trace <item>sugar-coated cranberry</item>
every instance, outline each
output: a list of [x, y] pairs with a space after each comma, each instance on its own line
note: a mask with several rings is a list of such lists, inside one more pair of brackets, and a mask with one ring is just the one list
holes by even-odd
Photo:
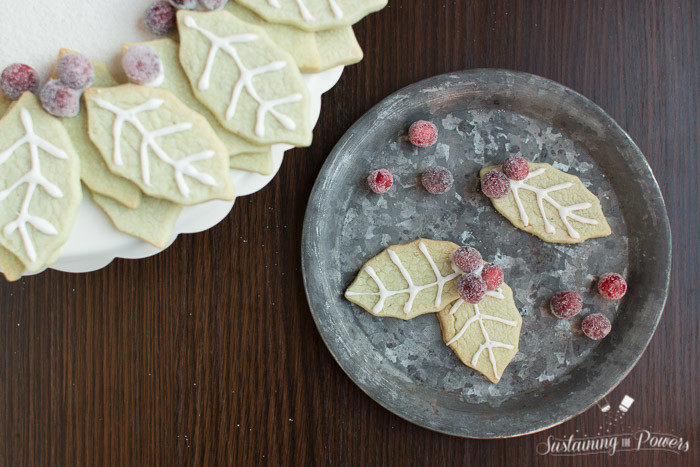
[[176, 8], [166, 1], [157, 1], [148, 7], [145, 13], [144, 21], [146, 26], [153, 34], [160, 35], [166, 35], [175, 27], [176, 21]]
[[511, 180], [520, 181], [525, 179], [529, 174], [529, 166], [526, 159], [520, 156], [509, 156], [504, 162], [502, 166], [502, 170], [505, 175]]
[[421, 178], [422, 183], [426, 190], [432, 194], [443, 194], [451, 188], [454, 182], [453, 174], [446, 168], [441, 166], [433, 166], [424, 171]]
[[431, 122], [423, 120], [419, 120], [411, 124], [409, 128], [409, 139], [412, 144], [418, 147], [425, 148], [433, 145], [436, 143], [438, 134], [437, 127]]
[[487, 197], [495, 199], [505, 198], [511, 190], [510, 182], [504, 173], [498, 170], [492, 170], [483, 176], [481, 180], [481, 185], [482, 191]]
[[137, 45], [128, 49], [124, 54], [122, 58], [122, 66], [129, 80], [137, 84], [144, 85], [155, 82], [163, 71], [161, 59], [149, 46], [143, 45]]
[[586, 316], [582, 321], [581, 326], [582, 330], [586, 336], [594, 340], [600, 340], [607, 336], [611, 330], [611, 323], [608, 318], [601, 314], [597, 313]]
[[40, 78], [36, 70], [25, 64], [15, 63], [6, 67], [0, 76], [0, 86], [3, 92], [9, 99], [16, 100], [26, 91], [37, 93], [39, 89], [40, 82]]
[[219, 10], [223, 8], [229, 0], [199, 0], [200, 5], [207, 10], [213, 11], [214, 10]]
[[498, 289], [502, 284], [504, 279], [503, 272], [500, 267], [493, 264], [487, 264], [483, 266], [481, 276], [485, 283], [487, 288], [489, 291]]
[[475, 274], [464, 274], [458, 280], [456, 286], [460, 298], [469, 303], [475, 304], [480, 302], [483, 298], [487, 290], [487, 286], [481, 277]]
[[169, 3], [173, 6], [178, 9], [182, 9], [191, 10], [196, 8], [198, 1], [196, 0], [169, 0]]
[[88, 58], [80, 54], [68, 54], [60, 58], [56, 69], [59, 80], [65, 85], [73, 89], [80, 91], [84, 90], [91, 86], [94, 80], [94, 70], [92, 64]]
[[456, 250], [452, 254], [452, 260], [457, 267], [464, 273], [473, 273], [479, 270], [483, 264], [482, 256], [478, 250], [469, 246], [463, 246]]
[[370, 189], [375, 193], [380, 194], [384, 193], [390, 189], [393, 184], [393, 177], [391, 173], [386, 169], [377, 169], [370, 173], [367, 179]]
[[621, 298], [626, 294], [627, 288], [627, 284], [624, 278], [620, 275], [616, 273], [606, 273], [601, 276], [598, 282], [598, 289], [600, 293], [604, 298], [612, 300], [617, 300]]
[[64, 84], [56, 78], [48, 82], [42, 89], [40, 95], [40, 100], [43, 107], [48, 113], [58, 117], [72, 117], [78, 115], [80, 104], [80, 92]]
[[574, 291], [565, 291], [557, 294], [550, 300], [550, 310], [556, 317], [566, 319], [573, 317], [581, 312], [583, 305], [583, 301], [581, 295]]

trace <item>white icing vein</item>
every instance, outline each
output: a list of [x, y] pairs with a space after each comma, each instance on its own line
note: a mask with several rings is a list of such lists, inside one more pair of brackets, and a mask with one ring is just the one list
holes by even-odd
[[371, 266], [367, 265], [364, 269], [367, 273], [375, 282], [380, 291], [376, 292], [346, 292], [347, 295], [352, 296], [370, 295], [379, 296], [379, 299], [371, 311], [375, 314], [380, 314], [388, 297], [400, 294], [409, 294], [409, 298], [404, 305], [404, 312], [407, 314], [411, 312], [415, 298], [422, 291], [433, 287], [437, 287], [435, 303], [435, 307], [439, 308], [441, 304], [444, 285], [448, 282], [462, 274], [454, 264], [452, 266], [455, 272], [446, 276], [442, 275], [430, 254], [425, 244], [421, 240], [418, 247], [430, 265], [433, 272], [436, 278], [434, 282], [422, 285], [416, 285], [398, 255], [391, 249], [387, 250], [391, 261], [396, 265], [408, 286], [404, 289], [392, 291], [388, 290]]
[[[497, 322], [513, 327], [517, 326], [517, 321], [508, 320], [498, 317], [481, 313], [478, 304], [474, 304], [474, 316], [468, 319], [456, 335], [445, 344], [450, 346], [462, 337], [469, 327], [475, 322], [479, 323], [480, 329], [485, 341], [479, 348], [472, 358], [471, 365], [476, 366], [483, 350], [487, 349], [494, 374], [497, 380], [501, 378], [499, 374], [493, 348], [503, 348], [511, 350], [515, 347], [509, 344], [491, 340], [484, 324], [485, 320]], [[449, 315], [453, 315], [466, 301], [459, 299], [455, 303], [450, 310]], [[488, 291], [486, 295], [494, 298], [501, 299], [506, 298], [502, 295], [500, 287], [497, 291]]]
[[240, 57], [236, 48], [231, 44], [254, 42], [261, 38], [255, 34], [240, 34], [227, 37], [220, 37], [197, 25], [193, 17], [188, 16], [183, 19], [186, 26], [199, 32], [209, 40], [211, 44], [204, 69], [198, 83], [199, 90], [204, 91], [209, 89], [214, 62], [218, 51], [222, 50], [232, 58], [239, 70], [238, 80], [233, 88], [230, 102], [225, 115], [226, 120], [230, 120], [235, 116], [242, 91], [245, 89], [250, 97], [259, 105], [256, 114], [256, 120], [255, 133], [262, 138], [265, 133], [265, 118], [268, 112], [287, 130], [296, 130], [296, 124], [292, 118], [279, 112], [274, 108], [280, 105], [299, 102], [303, 99], [303, 95], [297, 92], [281, 98], [266, 101], [261, 98], [253, 83], [253, 78], [258, 75], [281, 70], [287, 66], [287, 61], [275, 61], [254, 69], [247, 68]]
[[524, 182], [545, 173], [544, 167], [530, 173], [525, 179], [520, 181], [510, 180], [511, 189], [522, 221], [525, 227], [529, 225], [529, 218], [525, 210], [519, 195], [519, 190], [522, 189], [535, 193], [536, 197], [536, 201], [547, 233], [554, 233], [557, 231], [547, 218], [543, 202], [546, 201], [557, 210], [560, 218], [566, 227], [569, 235], [573, 238], [580, 238], [580, 234], [572, 227], [568, 220], [569, 218], [585, 224], [598, 225], [598, 220], [586, 218], [573, 213], [575, 211], [587, 209], [591, 207], [592, 203], [581, 203], [568, 206], [562, 206], [548, 195], [553, 192], [569, 188], [574, 184], [568, 182], [556, 185], [546, 188], [540, 188], [530, 185]]
[[[303, 0], [296, 0], [296, 2], [300, 12], [300, 14], [305, 21], [315, 21], [316, 19], [311, 13], [305, 4]], [[328, 0], [328, 4], [334, 15], [338, 19], [343, 19], [343, 12], [335, 0]], [[269, 5], [280, 10], [281, 6], [278, 0], [268, 0]]]
[[113, 126], [113, 163], [119, 166], [124, 166], [121, 147], [121, 136], [124, 125], [127, 121], [139, 132], [142, 138], [140, 146], [140, 165], [143, 183], [151, 187], [151, 181], [149, 149], [163, 162], [173, 168], [175, 181], [181, 194], [188, 198], [191, 191], [184, 177], [186, 175], [207, 186], [218, 186], [217, 182], [211, 175], [198, 171], [192, 164], [199, 161], [211, 159], [215, 155], [215, 151], [209, 150], [187, 156], [177, 160], [173, 160], [158, 143], [156, 139], [162, 137], [190, 130], [194, 126], [190, 123], [180, 123], [158, 129], [153, 131], [146, 129], [138, 117], [139, 112], [158, 110], [165, 102], [160, 99], [151, 99], [143, 104], [127, 109], [123, 109], [111, 103], [99, 98], [91, 99], [100, 107], [116, 115]]
[[63, 197], [61, 189], [56, 185], [50, 182], [41, 172], [40, 162], [38, 149], [42, 149], [48, 154], [59, 159], [68, 159], [67, 153], [38, 136], [34, 131], [33, 123], [30, 112], [23, 107], [20, 111], [21, 120], [26, 134], [6, 150], [0, 154], [0, 165], [4, 164], [18, 148], [25, 144], [29, 144], [30, 160], [30, 170], [11, 185], [0, 193], [0, 202], [2, 202], [19, 186], [26, 183], [27, 187], [21, 206], [16, 219], [5, 226], [3, 232], [5, 236], [11, 235], [15, 230], [19, 231], [27, 257], [33, 262], [37, 260], [37, 253], [28, 231], [27, 224], [31, 225], [39, 231], [47, 235], [58, 235], [57, 229], [48, 220], [29, 214], [29, 208], [37, 186], [42, 187], [51, 198], [59, 199]]

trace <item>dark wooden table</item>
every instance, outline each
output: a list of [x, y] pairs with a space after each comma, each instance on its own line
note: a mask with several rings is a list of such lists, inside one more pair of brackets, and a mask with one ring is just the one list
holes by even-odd
[[[531, 465], [535, 462], [569, 465], [700, 465], [700, 392], [698, 283], [700, 226], [699, 207], [700, 4], [699, 0], [519, 1], [483, 0], [390, 0], [389, 7], [357, 24], [356, 33], [367, 54], [363, 63], [346, 69], [338, 85], [325, 96], [313, 147], [288, 154], [279, 176], [260, 193], [238, 200], [229, 218], [208, 232], [182, 236], [164, 253], [144, 261], [117, 260], [104, 270], [79, 276], [51, 271], [10, 284], [0, 280], [0, 464], [4, 466], [297, 464], [362, 465]], [[300, 240], [305, 207], [314, 179], [332, 146], [355, 120], [388, 94], [412, 82], [443, 72], [476, 67], [501, 67], [531, 72], [560, 82], [594, 100], [625, 128], [647, 156], [665, 196], [673, 232], [674, 252], [671, 288], [664, 316], [651, 343], [635, 369], [608, 398], [615, 407], [626, 393], [636, 400], [619, 427], [673, 433], [690, 441], [690, 451], [680, 454], [652, 451], [560, 458], [537, 455], [537, 446], [550, 436], [595, 435], [607, 419], [597, 407], [548, 432], [507, 440], [483, 441], [449, 437], [409, 424], [372, 401], [344, 374], [325, 347], [313, 323], [304, 294], [300, 266]]]

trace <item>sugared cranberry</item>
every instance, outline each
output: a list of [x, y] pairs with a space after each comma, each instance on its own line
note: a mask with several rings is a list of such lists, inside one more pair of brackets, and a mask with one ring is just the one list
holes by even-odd
[[176, 21], [176, 8], [166, 1], [157, 1], [149, 6], [145, 13], [144, 21], [146, 26], [153, 34], [160, 35], [166, 35], [175, 27]]
[[510, 182], [504, 173], [498, 170], [493, 170], [482, 176], [481, 185], [482, 191], [488, 198], [498, 199], [503, 198], [509, 194], [511, 187]]
[[500, 267], [493, 264], [487, 264], [483, 266], [481, 276], [485, 283], [487, 288], [489, 291], [498, 289], [502, 284], [504, 279], [503, 272]]
[[454, 182], [454, 179], [452, 173], [444, 167], [438, 166], [433, 166], [424, 171], [421, 178], [422, 183], [426, 190], [432, 194], [443, 194], [451, 188]]
[[483, 298], [487, 290], [487, 286], [481, 277], [475, 274], [464, 274], [458, 280], [456, 286], [459, 296], [464, 300], [469, 303], [475, 304], [480, 302]]
[[195, 8], [196, 8], [198, 1], [196, 0], [169, 0], [169, 3], [173, 6], [178, 9], [182, 9], [191, 10]]
[[91, 61], [84, 56], [79, 54], [69, 54], [61, 57], [59, 61], [56, 69], [59, 80], [65, 85], [73, 89], [80, 91], [84, 90], [91, 86], [94, 80], [94, 71]]
[[585, 335], [594, 340], [600, 340], [607, 336], [611, 330], [611, 324], [608, 318], [601, 314], [595, 313], [597, 314], [592, 314], [586, 317], [582, 320], [581, 327]]
[[3, 92], [9, 99], [16, 100], [26, 91], [37, 93], [39, 89], [40, 82], [40, 78], [37, 72], [31, 67], [25, 64], [15, 63], [6, 67], [0, 76], [0, 86]]
[[229, 0], [199, 0], [200, 5], [207, 10], [213, 11], [214, 10], [219, 10], [223, 8]]
[[502, 170], [505, 175], [511, 180], [520, 181], [525, 179], [529, 174], [529, 166], [526, 159], [520, 156], [509, 156], [504, 162], [502, 166]]
[[419, 120], [410, 125], [408, 133], [410, 142], [415, 146], [423, 148], [431, 146], [436, 143], [438, 134], [437, 127], [431, 122], [423, 120]]
[[40, 95], [40, 100], [43, 107], [48, 113], [58, 117], [72, 117], [78, 115], [80, 104], [80, 92], [64, 84], [60, 80], [52, 79], [42, 89]]
[[377, 169], [370, 173], [367, 179], [370, 189], [375, 193], [380, 194], [384, 193], [390, 189], [393, 184], [393, 177], [391, 173], [386, 169]]
[[581, 312], [583, 305], [583, 301], [581, 295], [574, 291], [565, 291], [557, 294], [550, 300], [550, 310], [556, 317], [566, 319], [573, 317]]
[[478, 250], [469, 246], [463, 246], [456, 250], [452, 254], [452, 260], [457, 267], [464, 273], [471, 273], [475, 272], [481, 268], [483, 264], [482, 256]]
[[625, 279], [620, 275], [616, 273], [606, 273], [601, 276], [598, 282], [598, 290], [603, 297], [610, 300], [617, 300], [621, 298], [626, 294], [627, 286]]
[[125, 52], [122, 58], [122, 66], [129, 80], [137, 84], [144, 85], [155, 82], [163, 71], [162, 63], [158, 55], [149, 47], [145, 45], [138, 45], [130, 48]]

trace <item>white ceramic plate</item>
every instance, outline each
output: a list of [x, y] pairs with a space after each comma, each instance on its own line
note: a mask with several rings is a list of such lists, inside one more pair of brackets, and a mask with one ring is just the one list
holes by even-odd
[[[118, 63], [121, 44], [127, 41], [142, 41], [155, 38], [142, 27], [141, 19], [151, 0], [101, 0], [97, 2], [90, 0], [35, 0], [31, 2], [13, 2], [5, 15], [0, 16], [0, 69], [13, 62], [23, 62], [32, 65], [46, 78], [53, 65], [61, 47], [77, 50], [93, 59], [107, 62], [118, 77], [120, 73]], [[50, 268], [68, 272], [89, 272], [106, 266], [115, 258], [143, 258], [156, 254], [161, 250], [136, 238], [117, 231], [107, 217], [91, 200], [85, 192], [73, 232], [61, 251], [59, 260]], [[213, 201], [184, 209], [176, 225], [173, 242], [178, 234], [199, 232], [211, 228], [225, 218], [232, 209], [234, 202]], [[231, 175], [238, 197], [248, 195], [261, 189], [269, 183], [279, 170], [285, 152], [293, 146], [279, 144], [272, 147], [273, 173], [266, 176], [232, 169]], [[311, 114], [313, 125], [317, 122], [321, 106], [321, 95], [337, 84], [344, 67], [337, 67], [322, 73], [303, 75], [311, 96]], [[10, 0], [0, 0], [1, 6]]]

